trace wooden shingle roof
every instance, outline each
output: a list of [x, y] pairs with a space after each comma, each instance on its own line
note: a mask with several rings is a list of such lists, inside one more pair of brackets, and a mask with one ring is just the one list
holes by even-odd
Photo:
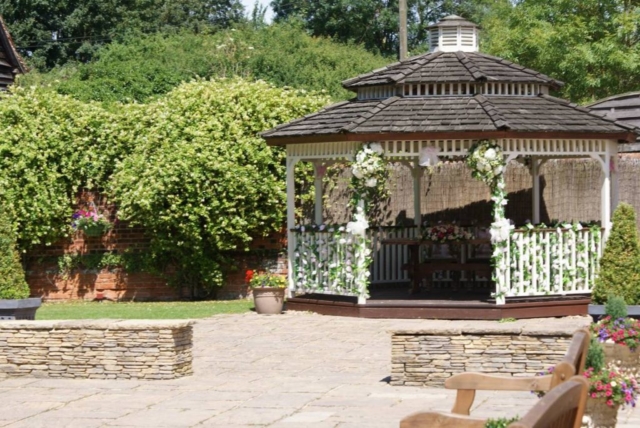
[[336, 141], [340, 139], [359, 139], [358, 136], [372, 138], [380, 134], [387, 134], [383, 138], [389, 138], [391, 134], [399, 138], [398, 134], [432, 134], [436, 138], [440, 135], [455, 133], [461, 137], [470, 133], [486, 133], [488, 139], [492, 133], [507, 134], [525, 133], [550, 135], [558, 133], [577, 136], [591, 134], [602, 135], [606, 134], [615, 135], [624, 140], [637, 131], [636, 127], [592, 113], [587, 109], [557, 98], [545, 95], [533, 96], [476, 96], [426, 97], [393, 97], [383, 100], [352, 101], [339, 103], [297, 120], [277, 127], [261, 134], [271, 144], [280, 144], [315, 141]]
[[564, 83], [538, 72], [500, 58], [476, 52], [436, 52], [420, 55], [347, 80], [342, 83], [346, 89], [356, 90], [360, 87], [417, 83], [459, 82], [464, 83], [495, 82], [516, 83], [533, 83], [546, 84], [555, 89], [560, 88]]
[[23, 60], [17, 51], [10, 34], [1, 15], [0, 17], [0, 90], [5, 90], [10, 85], [14, 83], [16, 74], [24, 74], [28, 70]]
[[[631, 126], [640, 127], [640, 92], [630, 92], [609, 97], [595, 102], [586, 106], [591, 111], [605, 117]], [[632, 151], [636, 152], [640, 151], [640, 135], [634, 144], [622, 145], [619, 150], [622, 151]]]

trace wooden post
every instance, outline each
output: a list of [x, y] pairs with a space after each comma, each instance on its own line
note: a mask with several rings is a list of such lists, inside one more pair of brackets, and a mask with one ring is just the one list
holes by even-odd
[[399, 57], [400, 61], [406, 59], [407, 55], [407, 5], [406, 0], [399, 0], [399, 36], [400, 48]]
[[294, 273], [293, 266], [295, 243], [295, 234], [291, 231], [295, 226], [295, 166], [299, 160], [287, 157], [286, 164], [286, 178], [287, 200], [287, 242], [288, 264], [288, 289], [287, 293], [289, 298], [293, 297], [295, 288], [294, 279]]

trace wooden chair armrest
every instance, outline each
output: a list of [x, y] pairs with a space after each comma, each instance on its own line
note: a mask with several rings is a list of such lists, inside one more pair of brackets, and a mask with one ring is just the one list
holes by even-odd
[[448, 414], [436, 412], [418, 412], [407, 417], [401, 420], [400, 424], [400, 428], [483, 428], [486, 422], [486, 420], [457, 415]]
[[453, 376], [445, 380], [445, 388], [449, 389], [464, 390], [491, 390], [514, 391], [546, 391], [550, 389], [551, 381], [551, 375], [525, 377], [518, 377], [500, 376], [481, 373], [476, 373], [471, 372], [467, 373], [461, 373]]
[[445, 380], [445, 388], [457, 390], [455, 401], [451, 411], [455, 414], [462, 415], [469, 415], [475, 398], [476, 390], [482, 390], [523, 391], [549, 391], [552, 379], [551, 375], [517, 378], [519, 377], [511, 377], [490, 375], [481, 373], [462, 373], [453, 376]]

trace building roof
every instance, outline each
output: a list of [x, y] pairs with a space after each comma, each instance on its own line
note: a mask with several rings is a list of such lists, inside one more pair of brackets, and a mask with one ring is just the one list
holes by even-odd
[[608, 134], [639, 131], [634, 127], [593, 113], [586, 109], [557, 98], [546, 95], [520, 97], [512, 96], [492, 96], [476, 95], [472, 97], [393, 97], [383, 100], [372, 100], [341, 102], [315, 113], [265, 132], [261, 135], [276, 145], [279, 138], [295, 142], [291, 138], [300, 137], [300, 142], [309, 137], [323, 137], [360, 134], [365, 135], [389, 133], [398, 134], [423, 133], [455, 133], [504, 131], [536, 133], [567, 133], [580, 134], [585, 133]]
[[0, 15], [0, 90], [4, 90], [13, 83], [17, 74], [25, 74], [28, 70], [22, 58], [17, 51], [13, 41], [4, 21]]
[[427, 27], [428, 29], [440, 27], [455, 27], [459, 26], [480, 28], [478, 25], [461, 17], [457, 15], [450, 15], [443, 18], [437, 23]]
[[[630, 92], [612, 96], [595, 102], [586, 106], [593, 112], [602, 115], [607, 118], [616, 120], [622, 123], [640, 128], [640, 92]], [[620, 152], [636, 152], [640, 151], [640, 134], [635, 144], [621, 145]]]
[[546, 84], [558, 90], [564, 83], [538, 72], [497, 57], [477, 52], [459, 52], [436, 52], [419, 55], [374, 71], [341, 82], [346, 89], [355, 90], [360, 87], [380, 85], [394, 85], [399, 84], [455, 82], [471, 83], [490, 82], [521, 83], [533, 83]]

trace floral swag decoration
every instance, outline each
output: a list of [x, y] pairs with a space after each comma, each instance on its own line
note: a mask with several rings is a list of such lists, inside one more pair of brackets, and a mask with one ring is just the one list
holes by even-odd
[[367, 143], [362, 146], [360, 150], [356, 153], [355, 159], [351, 166], [352, 178], [351, 186], [354, 192], [354, 196], [351, 202], [352, 206], [356, 206], [360, 203], [368, 203], [376, 198], [388, 196], [388, 190], [386, 185], [388, 178], [388, 173], [384, 159], [384, 150], [380, 143]]
[[439, 243], [446, 243], [471, 239], [473, 238], [473, 234], [454, 224], [443, 224], [427, 228], [423, 230], [422, 239], [428, 241]]
[[494, 297], [503, 301], [506, 294], [506, 287], [505, 280], [509, 264], [507, 258], [509, 246], [509, 238], [513, 227], [505, 215], [504, 207], [507, 203], [504, 176], [506, 164], [501, 147], [497, 143], [487, 140], [479, 140], [470, 147], [466, 161], [467, 165], [471, 170], [473, 177], [489, 185], [491, 192], [493, 204], [493, 222], [491, 226], [491, 241], [493, 245], [492, 262], [494, 269], [494, 275], [493, 279], [496, 283], [496, 292]]

